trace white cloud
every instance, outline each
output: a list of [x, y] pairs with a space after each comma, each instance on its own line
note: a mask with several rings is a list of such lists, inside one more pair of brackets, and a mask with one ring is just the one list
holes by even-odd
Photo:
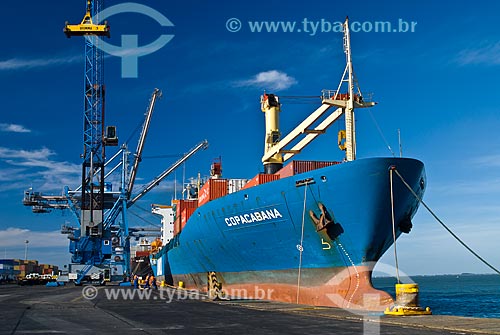
[[55, 190], [61, 191], [63, 186], [79, 183], [79, 179], [81, 172], [81, 165], [63, 161], [61, 162], [50, 158], [56, 155], [52, 150], [45, 148], [30, 150], [16, 150], [3, 147], [0, 147], [0, 161], [16, 168], [8, 168], [2, 167], [0, 175], [0, 191], [16, 189], [22, 189], [31, 186], [42, 189], [47, 192], [51, 192]]
[[26, 70], [48, 67], [65, 64], [69, 64], [77, 62], [82, 60], [82, 56], [72, 56], [70, 57], [42, 58], [34, 59], [27, 59], [13, 58], [8, 60], [0, 61], [0, 71]]
[[34, 231], [27, 229], [15, 228], [11, 227], [4, 230], [0, 230], [0, 246], [5, 248], [25, 246], [25, 241], [28, 240], [28, 248], [34, 247], [45, 248], [51, 248], [63, 246], [67, 248], [68, 242], [67, 236], [60, 233], [60, 231], [50, 231], [46, 232], [40, 231]]
[[16, 159], [19, 158], [27, 160], [33, 160], [44, 159], [55, 154], [54, 152], [47, 148], [44, 148], [36, 150], [22, 150], [24, 149], [19, 150], [11, 149], [3, 147], [0, 147], [0, 158], [12, 158]]
[[459, 180], [455, 181], [451, 184], [444, 184], [436, 185], [432, 187], [433, 192], [442, 196], [456, 196], [463, 195], [461, 196], [482, 195], [487, 195], [500, 194], [500, 178], [490, 178], [492, 179], [479, 180], [481, 179], [471, 180]]
[[493, 155], [484, 156], [473, 159], [473, 165], [480, 165], [478, 166], [489, 168], [500, 167], [500, 154], [491, 154]]
[[466, 49], [459, 52], [456, 61], [461, 65], [479, 64], [494, 65], [500, 65], [500, 42], [496, 42], [482, 47], [472, 48]]
[[269, 70], [271, 71], [260, 72], [250, 79], [236, 82], [236, 87], [255, 87], [268, 90], [277, 91], [287, 89], [297, 83], [296, 79], [283, 72], [275, 70]]
[[3, 132], [8, 132], [23, 133], [27, 133], [31, 132], [31, 130], [24, 127], [25, 126], [14, 124], [10, 124], [0, 123], [0, 131]]

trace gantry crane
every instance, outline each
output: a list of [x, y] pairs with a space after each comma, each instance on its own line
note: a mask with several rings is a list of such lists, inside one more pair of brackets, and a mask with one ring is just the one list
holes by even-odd
[[[78, 36], [85, 36], [84, 101], [83, 153], [81, 190], [79, 204], [79, 221], [81, 229], [81, 238], [86, 241], [79, 244], [78, 252], [87, 254], [85, 261], [86, 265], [102, 264], [106, 260], [111, 258], [112, 252], [111, 236], [109, 231], [103, 231], [103, 224], [105, 205], [105, 185], [104, 181], [105, 145], [104, 123], [105, 89], [103, 71], [104, 66], [103, 57], [103, 52], [99, 47], [100, 40], [95, 37], [105, 35], [109, 37], [109, 26], [105, 25], [94, 24], [93, 20], [99, 22], [99, 14], [102, 8], [102, 0], [88, 0], [85, 16], [79, 25], [70, 25], [66, 23], [64, 31], [67, 37]], [[117, 144], [117, 140], [113, 139], [109, 144]], [[116, 131], [109, 131], [113, 133], [116, 139]], [[72, 261], [76, 261], [74, 255]]]
[[[116, 171], [121, 171], [120, 192], [113, 191], [111, 183], [105, 181], [103, 213], [101, 236], [88, 235], [86, 226], [82, 226], [81, 215], [82, 184], [73, 191], [66, 186], [63, 196], [43, 195], [38, 192], [34, 192], [31, 188], [26, 191], [22, 204], [32, 207], [34, 213], [46, 213], [54, 209], [71, 209], [80, 225], [80, 229], [68, 226], [63, 226], [62, 233], [67, 234], [70, 241], [70, 251], [72, 255], [72, 262], [69, 269], [70, 273], [77, 274], [73, 279], [78, 285], [85, 279], [97, 274], [96, 280], [103, 280], [99, 274], [109, 272], [112, 267], [120, 266], [123, 270], [121, 274], [130, 274], [130, 238], [140, 236], [144, 228], [129, 228], [127, 216], [127, 210], [154, 188], [164, 179], [201, 149], [206, 149], [209, 143], [205, 140], [200, 142], [169, 167], [142, 188], [138, 193], [134, 195], [134, 186], [153, 112], [156, 100], [161, 96], [161, 90], [155, 89], [151, 97], [136, 150], [133, 154], [133, 163], [129, 161], [130, 153], [125, 143], [110, 159], [105, 161], [104, 168], [108, 170], [104, 176], [104, 181]], [[115, 166], [109, 169], [110, 163], [120, 160]], [[99, 175], [102, 171], [98, 169], [95, 174]]]
[[[93, 22], [100, 22], [98, 17], [102, 4], [102, 0], [88, 0], [85, 17], [79, 25], [66, 24], [64, 31], [67, 37], [78, 36], [85, 36], [84, 109], [84, 146], [81, 185], [73, 191], [66, 186], [63, 196], [46, 196], [30, 188], [24, 194], [23, 205], [31, 206], [34, 213], [46, 213], [53, 209], [72, 209], [80, 228], [63, 226], [62, 233], [67, 234], [70, 242], [71, 263], [69, 267], [70, 274], [75, 283], [79, 284], [86, 279], [102, 283], [111, 277], [111, 268], [116, 269], [121, 265], [122, 273], [114, 273], [120, 276], [130, 274], [130, 236], [134, 229], [128, 229], [127, 209], [160, 183], [167, 176], [199, 150], [207, 148], [208, 144], [206, 140], [201, 142], [147, 185], [137, 195], [132, 198], [133, 189], [146, 137], [149, 127], [156, 100], [161, 96], [161, 90], [155, 89], [152, 95], [132, 165], [129, 165], [129, 152], [125, 143], [111, 159], [106, 160], [105, 147], [118, 145], [115, 126], [104, 127], [105, 88], [103, 74], [103, 53], [98, 45], [100, 36], [109, 36], [109, 27], [106, 23], [101, 25]], [[111, 183], [105, 182], [106, 178], [121, 167], [121, 186], [119, 192], [113, 192]], [[122, 160], [105, 174], [105, 168], [112, 162], [119, 156]]]

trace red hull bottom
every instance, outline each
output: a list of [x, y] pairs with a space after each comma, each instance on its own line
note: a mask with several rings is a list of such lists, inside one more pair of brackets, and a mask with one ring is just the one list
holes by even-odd
[[348, 309], [378, 311], [382, 311], [391, 306], [394, 302], [391, 296], [386, 292], [375, 289], [371, 283], [372, 266], [356, 266], [336, 270], [331, 268], [325, 269], [303, 269], [299, 277], [298, 270], [273, 271], [238, 273], [218, 273], [179, 275], [174, 275], [174, 282], [183, 281], [188, 289], [196, 289], [208, 293], [213, 297], [225, 297], [239, 299], [254, 299], [269, 300], [317, 306], [327, 306]]

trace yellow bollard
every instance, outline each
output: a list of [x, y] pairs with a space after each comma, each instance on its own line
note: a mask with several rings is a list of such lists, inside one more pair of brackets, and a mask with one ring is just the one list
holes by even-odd
[[165, 287], [165, 282], [163, 279], [160, 284], [160, 287]]
[[384, 314], [389, 315], [405, 316], [410, 315], [428, 315], [432, 314], [431, 310], [428, 306], [425, 309], [419, 306], [419, 291], [418, 284], [413, 283], [411, 284], [396, 284], [395, 288], [396, 290], [396, 300], [394, 306], [385, 310]]
[[401, 306], [414, 307], [419, 307], [419, 291], [418, 284], [396, 284], [396, 304]]
[[185, 288], [184, 282], [183, 281], [179, 281], [178, 283], [178, 287], [181, 288]]

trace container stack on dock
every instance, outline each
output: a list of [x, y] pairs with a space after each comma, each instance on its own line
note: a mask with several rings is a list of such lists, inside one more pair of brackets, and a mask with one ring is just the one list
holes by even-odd
[[6, 259], [0, 259], [0, 282], [7, 282], [14, 281], [19, 277], [23, 278], [29, 274], [34, 273], [42, 275], [44, 274], [53, 275], [58, 273], [58, 266], [47, 264], [39, 264], [37, 260]]

